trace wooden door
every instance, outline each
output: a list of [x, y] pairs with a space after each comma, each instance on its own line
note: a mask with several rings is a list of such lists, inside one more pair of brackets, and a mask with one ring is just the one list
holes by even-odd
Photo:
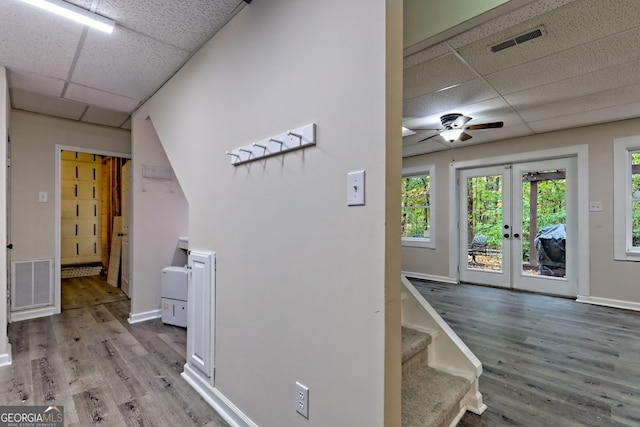
[[123, 292], [128, 296], [130, 296], [130, 248], [129, 244], [130, 226], [129, 208], [130, 186], [130, 161], [129, 161], [123, 165], [121, 171], [121, 211], [122, 221], [121, 244], [121, 287]]
[[61, 247], [62, 251], [61, 260], [61, 266], [82, 264], [101, 263], [101, 212], [100, 193], [101, 171], [101, 156], [92, 154], [69, 151], [63, 151], [61, 155], [61, 197], [62, 215], [61, 234], [62, 238]]

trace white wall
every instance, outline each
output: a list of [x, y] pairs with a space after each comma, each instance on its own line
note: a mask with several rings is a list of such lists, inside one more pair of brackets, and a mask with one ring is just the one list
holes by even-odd
[[[155, 183], [142, 179], [142, 165], [169, 166], [169, 162], [150, 120], [138, 118], [134, 118], [132, 124], [132, 150], [133, 158], [131, 187], [132, 201], [132, 226], [130, 231], [132, 258], [131, 284], [132, 296], [131, 314], [134, 316], [160, 309], [160, 281], [162, 268], [172, 265], [185, 265], [187, 260], [185, 251], [177, 247], [179, 237], [188, 235], [188, 205], [179, 183], [173, 180], [171, 188], [163, 183]], [[146, 184], [143, 192], [143, 180]]]
[[[640, 263], [613, 260], [613, 142], [615, 138], [640, 134], [640, 119], [628, 120], [549, 133], [456, 149], [453, 154], [456, 161], [460, 161], [567, 146], [587, 144], [589, 153], [589, 200], [603, 201], [603, 212], [589, 212], [589, 229], [580, 232], [580, 237], [590, 245], [590, 260], [579, 260], [579, 263], [589, 262], [589, 268], [591, 296], [640, 303], [640, 295], [637, 290]], [[445, 277], [449, 276], [450, 263], [457, 262], [449, 259], [449, 220], [456, 216], [449, 211], [449, 165], [452, 154], [448, 150], [432, 154], [413, 157], [404, 159], [404, 166], [413, 166], [430, 163], [436, 163], [437, 185], [436, 191], [438, 204], [435, 211], [438, 219], [436, 234], [437, 249], [427, 249], [403, 247], [402, 254], [402, 267], [404, 271]], [[588, 206], [579, 206], [581, 210], [588, 210]]]
[[[0, 174], [0, 290], [7, 289], [7, 256], [6, 252], [7, 238], [7, 217], [6, 194], [7, 184], [6, 180], [8, 172], [5, 167], [5, 172]], [[6, 69], [0, 65], [0, 165], [6, 165], [7, 146], [10, 118], [10, 105]], [[11, 360], [7, 336], [7, 299], [0, 296], [0, 365]]]
[[[14, 248], [11, 253], [11, 261], [54, 258], [56, 241], [55, 236], [55, 201], [54, 197], [57, 185], [55, 178], [56, 145], [63, 145], [122, 153], [131, 153], [130, 131], [88, 124], [15, 110], [11, 116], [11, 205], [10, 209], [11, 221], [11, 237]], [[43, 191], [48, 193], [48, 202], [42, 204], [38, 200], [38, 194]]]
[[[398, 318], [399, 292], [391, 290], [385, 298], [385, 272], [394, 282], [393, 290], [399, 288], [400, 261], [386, 258], [399, 255], [399, 196], [388, 204], [386, 186], [400, 188], [400, 102], [401, 84], [401, 37], [386, 38], [387, 24], [401, 30], [401, 1], [255, 1], [240, 13], [145, 105], [188, 200], [190, 249], [217, 252], [216, 363], [216, 388], [259, 426], [382, 426], [386, 411], [398, 415], [389, 425], [399, 425], [399, 375], [387, 377], [387, 392], [397, 397], [385, 407], [385, 359], [399, 355], [399, 321], [387, 331], [398, 345], [385, 355], [386, 309]], [[239, 167], [232, 167], [224, 151], [313, 122], [318, 126], [316, 147]], [[346, 172], [366, 169], [366, 207], [346, 207]], [[298, 416], [293, 408], [296, 380], [310, 387], [310, 420]], [[387, 68], [386, 60], [391, 51], [394, 66]], [[391, 124], [385, 124], [390, 111]]]

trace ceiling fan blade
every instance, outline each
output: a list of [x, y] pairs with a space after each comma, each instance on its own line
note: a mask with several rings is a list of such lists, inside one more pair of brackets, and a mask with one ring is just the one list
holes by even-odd
[[466, 126], [463, 127], [463, 129], [468, 130], [479, 130], [484, 129], [501, 128], [504, 126], [503, 122], [494, 122], [492, 123], [478, 124]]
[[424, 130], [435, 131], [439, 131], [437, 132], [444, 130], [443, 128], [425, 128], [417, 127], [413, 127], [409, 129], [415, 131], [420, 130]]
[[436, 134], [435, 134], [425, 138], [418, 141], [417, 142], [417, 143], [421, 143], [435, 137], [440, 136], [440, 134], [438, 133]]
[[454, 129], [461, 128], [469, 121], [472, 119], [471, 117], [460, 115], [451, 125]]
[[459, 140], [461, 141], [465, 141], [472, 138], [472, 136], [464, 132], [460, 135]]

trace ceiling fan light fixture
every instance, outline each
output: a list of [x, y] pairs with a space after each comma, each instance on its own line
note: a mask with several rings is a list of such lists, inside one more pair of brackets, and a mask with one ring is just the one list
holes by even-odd
[[61, 0], [21, 0], [24, 2], [58, 15], [74, 21], [91, 27], [109, 34], [112, 33], [115, 25], [114, 21], [96, 14], [74, 5]]
[[403, 126], [402, 129], [402, 135], [403, 137], [416, 134], [416, 132]]
[[446, 141], [451, 142], [451, 143], [455, 141], [460, 137], [463, 132], [463, 128], [457, 128], [455, 129], [447, 129], [441, 132], [440, 134]]

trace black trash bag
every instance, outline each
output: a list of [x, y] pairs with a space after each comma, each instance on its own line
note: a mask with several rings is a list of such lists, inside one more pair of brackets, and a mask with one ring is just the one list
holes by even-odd
[[566, 224], [558, 224], [545, 227], [538, 231], [534, 240], [537, 255], [537, 259], [541, 274], [546, 275], [563, 277], [566, 273]]

